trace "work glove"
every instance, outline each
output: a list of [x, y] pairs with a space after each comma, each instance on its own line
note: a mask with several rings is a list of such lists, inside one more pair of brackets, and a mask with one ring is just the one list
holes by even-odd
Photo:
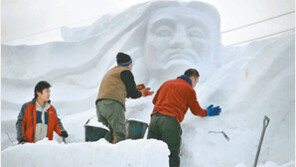
[[138, 84], [140, 85], [136, 85], [136, 89], [140, 91], [140, 90], [145, 89], [145, 85], [143, 84]]
[[148, 91], [152, 88], [148, 87], [146, 88], [145, 88], [139, 91], [141, 92], [143, 97], [149, 96], [153, 94], [155, 92], [153, 91]]
[[207, 110], [207, 116], [215, 116], [220, 114], [221, 110], [220, 106], [213, 107], [213, 105], [209, 105], [211, 106], [208, 106], [206, 110]]
[[25, 139], [23, 139], [19, 141], [18, 144], [23, 144], [27, 142]]
[[68, 136], [68, 135], [67, 131], [63, 130], [65, 131], [61, 131], [61, 136], [65, 138], [69, 137]]

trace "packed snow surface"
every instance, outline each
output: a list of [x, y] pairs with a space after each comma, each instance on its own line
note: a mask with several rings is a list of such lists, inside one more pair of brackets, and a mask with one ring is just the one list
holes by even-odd
[[2, 152], [2, 166], [27, 167], [42, 167], [65, 166], [79, 167], [86, 166], [93, 167], [102, 166], [106, 167], [123, 166], [129, 167], [135, 166], [139, 166], [140, 163], [142, 167], [158, 166], [168, 166], [168, 159], [169, 151], [166, 144], [164, 142], [152, 139], [143, 139], [134, 141], [128, 140], [115, 144], [110, 144], [104, 139], [94, 142], [81, 142], [77, 143], [61, 144], [56, 141], [49, 141], [45, 139], [35, 144], [25, 144], [9, 148]]

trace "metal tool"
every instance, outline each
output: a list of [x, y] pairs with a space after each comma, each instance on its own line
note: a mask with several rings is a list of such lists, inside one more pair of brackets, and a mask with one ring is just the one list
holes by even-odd
[[266, 116], [264, 116], [263, 124], [263, 128], [261, 133], [261, 137], [259, 143], [256, 155], [253, 167], [256, 167], [257, 165], [258, 160], [262, 144], [264, 137], [265, 131], [269, 123], [270, 119]]
[[230, 139], [226, 134], [224, 131], [217, 131], [219, 132], [215, 131], [209, 131], [209, 133], [222, 133], [226, 140], [229, 141]]

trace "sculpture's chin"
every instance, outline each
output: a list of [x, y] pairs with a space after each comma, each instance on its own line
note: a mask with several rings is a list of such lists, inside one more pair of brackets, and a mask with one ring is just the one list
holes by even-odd
[[154, 66], [150, 69], [149, 70], [151, 75], [156, 78], [160, 78], [164, 80], [172, 79], [177, 77], [179, 75], [184, 74], [185, 71], [190, 68], [196, 68], [197, 66], [198, 65], [191, 60], [189, 59], [175, 59], [164, 63], [163, 63], [159, 66]]

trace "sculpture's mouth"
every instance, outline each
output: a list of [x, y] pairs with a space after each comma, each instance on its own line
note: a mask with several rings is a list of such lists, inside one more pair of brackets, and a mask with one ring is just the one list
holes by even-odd
[[193, 60], [194, 56], [193, 58], [194, 54], [193, 56], [190, 52], [184, 51], [172, 51], [172, 52], [168, 54], [167, 59], [167, 61], [180, 60], [182, 60], [195, 61]]
[[164, 70], [180, 70], [182, 71], [187, 68], [192, 67], [197, 64], [198, 61], [199, 63], [197, 56], [199, 56], [200, 55], [196, 55], [195, 52], [194, 52], [190, 50], [185, 50], [185, 49], [183, 50], [168, 50], [167, 53], [160, 63], [161, 65], [156, 68], [158, 68]]

